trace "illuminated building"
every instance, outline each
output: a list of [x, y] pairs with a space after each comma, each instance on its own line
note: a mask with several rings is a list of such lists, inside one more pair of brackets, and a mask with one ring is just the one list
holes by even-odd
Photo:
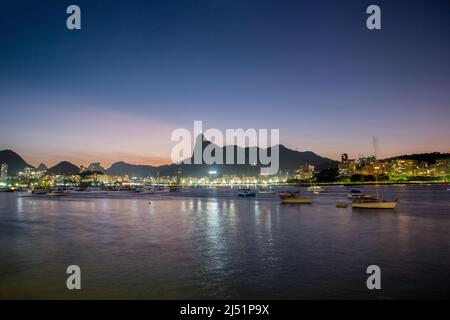
[[1, 165], [1, 174], [0, 178], [1, 182], [6, 182], [8, 178], [8, 165], [5, 163]]
[[356, 160], [348, 160], [348, 157], [345, 162], [342, 162], [338, 164], [339, 176], [350, 176], [356, 173], [359, 165], [359, 162]]
[[315, 167], [312, 165], [306, 164], [301, 166], [300, 166], [298, 170], [295, 171], [295, 179], [300, 180], [308, 180], [313, 178], [315, 171]]
[[430, 174], [435, 177], [446, 177], [450, 176], [450, 159], [438, 159], [437, 161], [436, 159], [436, 164], [430, 166]]

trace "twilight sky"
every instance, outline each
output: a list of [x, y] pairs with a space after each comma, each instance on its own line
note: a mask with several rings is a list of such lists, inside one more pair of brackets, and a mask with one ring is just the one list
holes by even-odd
[[[194, 120], [202, 120], [205, 128], [279, 128], [281, 143], [293, 149], [309, 150], [337, 160], [340, 153], [347, 152], [352, 157], [372, 153], [372, 136], [378, 136], [380, 157], [417, 152], [450, 151], [450, 4], [449, 0], [417, 1], [345, 1], [229, 0], [67, 1], [57, 0], [21, 1], [2, 3], [0, 14], [0, 149], [13, 149], [34, 165], [44, 162], [51, 166], [64, 159], [79, 165], [99, 161], [106, 166], [118, 160], [142, 164], [170, 163], [171, 133], [176, 128], [192, 129]], [[66, 27], [66, 7], [71, 4], [80, 5], [82, 13], [82, 31], [69, 31]], [[369, 31], [366, 27], [366, 7], [378, 3], [382, 12], [382, 31]]]

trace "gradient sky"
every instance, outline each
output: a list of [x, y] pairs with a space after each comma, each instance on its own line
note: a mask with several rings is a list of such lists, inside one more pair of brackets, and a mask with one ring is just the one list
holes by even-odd
[[[202, 120], [206, 128], [280, 128], [280, 143], [294, 149], [309, 150], [337, 160], [340, 153], [347, 152], [352, 157], [372, 153], [372, 136], [378, 136], [380, 157], [417, 152], [450, 151], [450, 1], [337, 1], [235, 0], [61, 1], [18, 1], [1, 4], [0, 17], [0, 149], [13, 149], [34, 165], [44, 162], [49, 166], [66, 159], [78, 165], [98, 161], [107, 166], [118, 160], [143, 164], [170, 163], [171, 133], [176, 128], [192, 129], [194, 120]], [[379, 4], [382, 12], [382, 31], [367, 31], [365, 10], [369, 4]], [[66, 30], [66, 7], [78, 3], [82, 12], [82, 31]]]

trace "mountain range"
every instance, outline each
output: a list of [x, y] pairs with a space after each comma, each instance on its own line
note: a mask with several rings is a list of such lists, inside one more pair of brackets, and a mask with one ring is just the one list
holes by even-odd
[[[208, 171], [216, 171], [220, 175], [239, 175], [254, 176], [260, 173], [261, 164], [258, 156], [257, 162], [253, 164], [248, 164], [250, 153], [255, 152], [259, 155], [259, 147], [250, 147], [244, 148], [237, 146], [231, 146], [234, 150], [234, 163], [237, 163], [237, 154], [242, 151], [245, 156], [245, 164], [224, 164], [220, 165], [216, 164], [208, 165], [203, 160], [200, 164], [187, 164], [185, 163], [156, 166], [131, 164], [121, 161], [112, 164], [105, 172], [109, 175], [127, 175], [133, 177], [164, 176], [174, 176], [180, 169], [184, 176], [202, 177], [208, 175]], [[279, 145], [279, 160], [280, 164], [279, 169], [283, 172], [291, 172], [296, 169], [301, 165], [308, 164], [312, 164], [319, 170], [336, 167], [338, 162], [318, 155], [310, 151], [301, 152], [289, 149], [282, 145]], [[9, 174], [13, 175], [27, 167], [33, 167], [28, 164], [16, 153], [10, 150], [0, 151], [0, 163], [8, 163]], [[67, 161], [63, 161], [48, 169], [47, 173], [58, 175], [71, 175], [79, 173], [80, 169], [79, 167]], [[195, 148], [200, 147], [202, 151], [213, 143], [199, 136], [196, 141]], [[212, 146], [221, 151], [225, 163], [227, 151], [227, 147]], [[270, 157], [273, 148], [267, 149], [267, 153]], [[193, 163], [193, 156], [185, 160], [188, 160]], [[211, 155], [215, 156], [214, 151]]]
[[13, 151], [11, 150], [3, 150], [1, 151], [0, 152], [0, 164], [2, 164], [6, 163], [8, 166], [8, 174], [11, 175], [15, 175], [20, 171], [27, 167], [34, 167], [26, 163], [26, 162], [23, 158]]

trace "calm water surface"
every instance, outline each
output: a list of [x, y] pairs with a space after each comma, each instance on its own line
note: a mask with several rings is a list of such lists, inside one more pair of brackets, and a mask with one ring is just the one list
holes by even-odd
[[[380, 188], [385, 198], [397, 198], [401, 201], [396, 211], [343, 209], [334, 208], [338, 201], [347, 201], [348, 187], [329, 187], [329, 192], [314, 196], [316, 201], [311, 205], [293, 206], [280, 204], [275, 195], [262, 194], [253, 199], [238, 198], [233, 190], [207, 190], [149, 195], [124, 193], [73, 193], [66, 197], [56, 199], [45, 196], [32, 196], [25, 193], [0, 193], [0, 298], [143, 298], [147, 299], [224, 298], [351, 299], [450, 298], [450, 193], [447, 186], [385, 186]], [[73, 264], [80, 265], [82, 272], [82, 290], [75, 292], [66, 290], [66, 267]], [[366, 289], [366, 268], [373, 263], [382, 268], [382, 290], [373, 292]]]

